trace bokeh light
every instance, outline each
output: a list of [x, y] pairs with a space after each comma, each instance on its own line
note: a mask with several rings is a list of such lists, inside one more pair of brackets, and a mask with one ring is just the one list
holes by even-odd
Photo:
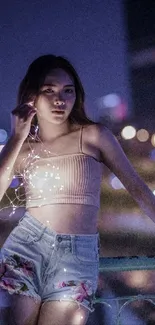
[[125, 189], [124, 185], [123, 185], [119, 179], [113, 174], [112, 174], [109, 179], [110, 183], [110, 185], [111, 185], [113, 189], [120, 190], [121, 189]]
[[4, 146], [5, 145], [0, 145], [0, 152], [1, 152]]
[[148, 131], [144, 129], [139, 129], [141, 130], [138, 130], [136, 135], [138, 140], [141, 142], [146, 142], [149, 138], [149, 132]]
[[0, 143], [4, 143], [7, 139], [7, 133], [4, 129], [0, 129]]
[[155, 134], [153, 134], [151, 138], [151, 142], [154, 147], [155, 147]]
[[131, 272], [129, 272], [127, 279], [127, 284], [131, 287], [142, 288], [147, 285], [149, 277], [149, 274], [145, 271], [146, 272], [133, 271]]
[[117, 94], [113, 93], [112, 93], [110, 94], [109, 94], [103, 97], [103, 103], [104, 107], [106, 107], [113, 108], [117, 106], [121, 103], [121, 99], [120, 98]]
[[122, 139], [123, 138], [126, 140], [134, 138], [136, 134], [136, 129], [132, 126], [129, 125], [129, 126], [124, 127], [121, 132]]

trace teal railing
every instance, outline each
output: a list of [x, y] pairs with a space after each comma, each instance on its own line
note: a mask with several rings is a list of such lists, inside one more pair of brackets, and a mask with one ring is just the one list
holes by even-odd
[[[140, 271], [145, 270], [155, 270], [155, 256], [135, 256], [131, 257], [118, 257], [100, 258], [100, 273], [106, 273], [127, 271], [131, 271], [138, 270]], [[115, 303], [116, 313], [116, 317], [114, 323], [114, 325], [124, 325], [121, 321], [121, 315], [124, 308], [134, 301], [138, 301], [143, 300], [147, 301], [151, 303], [155, 306], [155, 294], [153, 295], [146, 294], [148, 295], [138, 294], [140, 295], [130, 296], [118, 296], [110, 298], [96, 298], [94, 302], [104, 304], [108, 309], [109, 307], [112, 311], [113, 306], [112, 308], [113, 303]]]

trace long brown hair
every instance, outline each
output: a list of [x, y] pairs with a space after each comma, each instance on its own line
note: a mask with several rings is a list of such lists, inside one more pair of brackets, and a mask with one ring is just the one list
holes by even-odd
[[[75, 86], [76, 96], [75, 104], [69, 117], [70, 122], [80, 124], [82, 125], [87, 124], [94, 124], [94, 122], [89, 119], [86, 115], [84, 108], [85, 93], [81, 82], [79, 77], [76, 71], [70, 62], [65, 58], [61, 56], [56, 56], [51, 54], [47, 54], [39, 57], [31, 63], [24, 78], [23, 79], [20, 84], [18, 94], [18, 105], [26, 103], [31, 100], [39, 94], [39, 91], [44, 82], [46, 75], [54, 69], [59, 68], [65, 71], [73, 78]], [[35, 116], [33, 121], [34, 127], [37, 123], [37, 119]]]

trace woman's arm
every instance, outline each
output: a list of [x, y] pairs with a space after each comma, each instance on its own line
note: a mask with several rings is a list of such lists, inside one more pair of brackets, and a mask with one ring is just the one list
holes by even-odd
[[14, 173], [15, 167], [17, 163], [17, 158], [19, 154], [23, 144], [27, 137], [29, 133], [32, 119], [36, 113], [36, 110], [30, 105], [26, 104], [24, 105], [18, 106], [12, 113], [12, 125], [13, 131], [12, 129], [12, 134], [7, 143], [4, 147], [0, 155], [0, 202], [3, 197], [12, 180]]
[[2, 151], [0, 155], [0, 202], [3, 197], [5, 193], [11, 182], [14, 175], [15, 164], [20, 151], [23, 144], [23, 140], [21, 140], [18, 136], [12, 135], [7, 142]]
[[129, 161], [119, 143], [114, 135], [105, 127], [100, 125], [98, 128], [98, 144], [101, 154], [102, 160], [104, 163], [119, 179], [133, 198], [144, 212], [148, 216], [155, 222], [155, 197], [153, 193], [143, 181], [137, 173]]

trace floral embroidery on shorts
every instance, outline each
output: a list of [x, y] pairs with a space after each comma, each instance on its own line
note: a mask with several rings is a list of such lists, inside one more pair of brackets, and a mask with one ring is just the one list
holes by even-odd
[[84, 301], [82, 300], [87, 300], [89, 303], [88, 307], [89, 306], [92, 310], [93, 306], [93, 302], [94, 298], [95, 297], [94, 292], [92, 288], [92, 282], [87, 280], [82, 282], [78, 281], [70, 280], [72, 281], [63, 282], [65, 281], [57, 283], [57, 288], [70, 287], [71, 287], [73, 294], [72, 293], [72, 298], [75, 302], [76, 301], [80, 303]]
[[19, 293], [23, 291], [28, 291], [28, 288], [26, 284], [22, 282], [23, 283], [17, 283], [17, 280], [15, 279], [9, 279], [9, 275], [11, 275], [11, 271], [15, 269], [19, 271], [21, 271], [26, 275], [30, 277], [32, 277], [34, 272], [33, 267], [33, 263], [22, 258], [17, 255], [14, 255], [7, 258], [3, 261], [0, 264], [0, 287], [6, 289], [11, 293], [15, 293], [13, 292]]
[[16, 282], [15, 284], [15, 280], [9, 279], [10, 280], [6, 279], [7, 280], [0, 279], [0, 287], [3, 289], [7, 289], [10, 294], [16, 293], [20, 293], [24, 291], [28, 291], [28, 288], [26, 284], [24, 283], [18, 283]]

